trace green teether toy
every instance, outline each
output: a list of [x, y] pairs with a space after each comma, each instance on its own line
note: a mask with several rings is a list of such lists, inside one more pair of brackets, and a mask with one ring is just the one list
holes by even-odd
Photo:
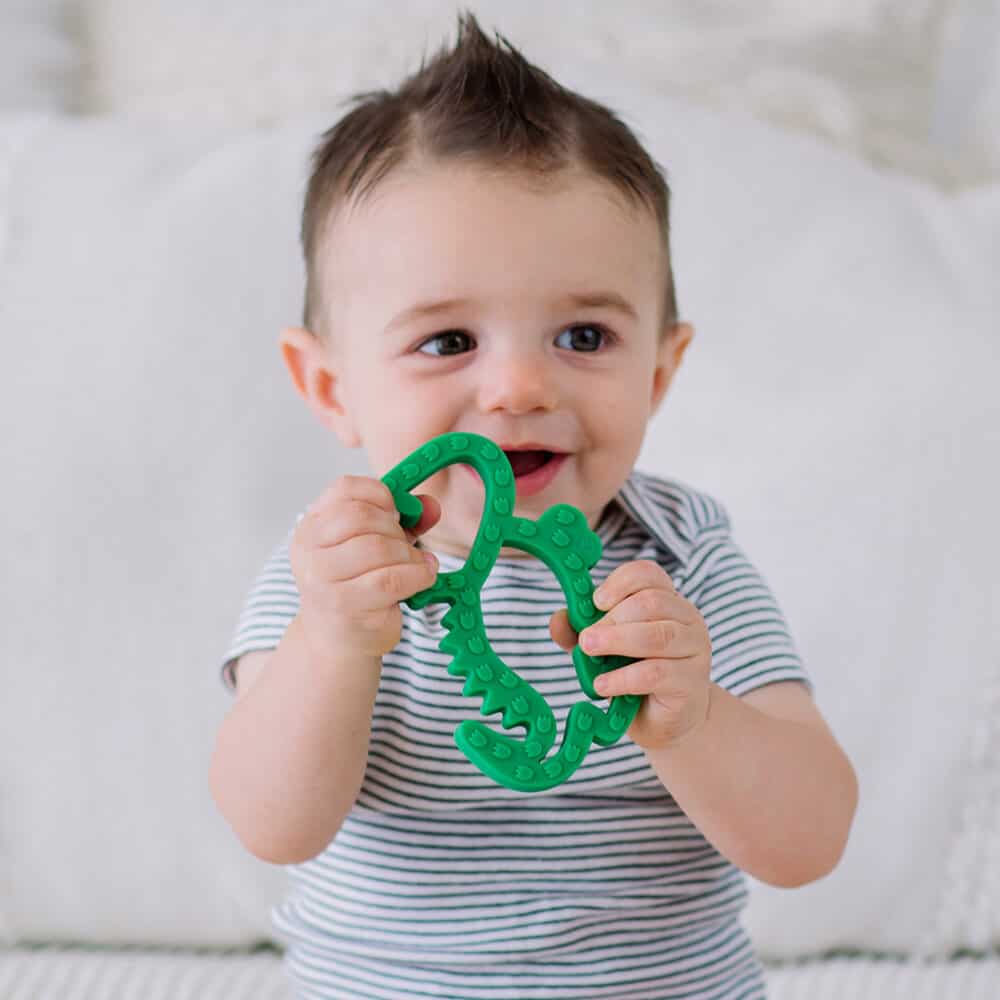
[[[601, 557], [601, 542], [578, 509], [568, 504], [553, 505], [535, 521], [513, 516], [516, 488], [511, 465], [501, 449], [489, 439], [475, 434], [447, 433], [429, 441], [382, 477], [393, 496], [404, 528], [418, 522], [423, 504], [409, 491], [448, 464], [467, 463], [477, 471], [485, 486], [485, 507], [468, 559], [460, 570], [438, 574], [433, 586], [412, 596], [406, 603], [416, 610], [434, 602], [451, 605], [442, 622], [447, 631], [438, 648], [454, 655], [447, 672], [465, 678], [463, 694], [482, 698], [481, 715], [502, 713], [502, 727], [524, 726], [523, 740], [499, 733], [478, 720], [465, 720], [454, 732], [455, 743], [475, 766], [499, 784], [524, 792], [542, 791], [566, 780], [580, 764], [593, 741], [607, 747], [619, 739], [631, 723], [642, 700], [637, 694], [612, 697], [606, 713], [590, 701], [576, 702], [568, 713], [562, 745], [548, 758], [557, 731], [553, 711], [537, 691], [503, 663], [489, 643], [483, 621], [480, 592], [503, 546], [518, 548], [539, 558], [553, 571], [565, 595], [570, 624], [578, 633], [605, 614], [595, 607], [589, 571]], [[593, 686], [594, 677], [631, 661], [621, 656], [589, 656], [577, 645], [571, 655], [582, 691], [592, 700], [600, 699]]]

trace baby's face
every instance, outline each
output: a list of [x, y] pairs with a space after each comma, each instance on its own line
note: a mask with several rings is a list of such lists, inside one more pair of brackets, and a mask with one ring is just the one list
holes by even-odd
[[[323, 267], [329, 362], [341, 411], [330, 421], [345, 444], [365, 447], [374, 475], [381, 475], [428, 439], [445, 432], [474, 432], [490, 438], [509, 454], [517, 480], [516, 515], [535, 518], [555, 502], [567, 502], [581, 509], [592, 526], [633, 467], [651, 413], [664, 392], [692, 334], [686, 324], [663, 331], [665, 255], [653, 213], [632, 204], [607, 183], [582, 172], [567, 172], [542, 187], [520, 175], [455, 163], [407, 166], [389, 175], [368, 198], [340, 210], [329, 231]], [[483, 486], [471, 467], [455, 465], [441, 471], [414, 492], [431, 492], [444, 508], [440, 525], [425, 536], [427, 547], [464, 555], [476, 533], [484, 497]]]

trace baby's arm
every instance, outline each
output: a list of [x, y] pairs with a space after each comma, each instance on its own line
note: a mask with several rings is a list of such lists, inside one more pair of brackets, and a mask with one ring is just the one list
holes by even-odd
[[[762, 881], [787, 887], [805, 884], [830, 872], [842, 855], [857, 803], [857, 780], [852, 766], [825, 723], [805, 686], [793, 680], [770, 684], [738, 697], [711, 681], [712, 648], [707, 627], [698, 609], [676, 591], [669, 577], [657, 563], [643, 560], [619, 566], [594, 594], [595, 604], [609, 612], [602, 620], [579, 634], [580, 643], [587, 652], [635, 657], [637, 661], [600, 676], [594, 685], [602, 696], [633, 694], [646, 696], [628, 733], [643, 749], [664, 786], [707, 839], [729, 860]], [[574, 641], [563, 614], [553, 619], [553, 637], [565, 647]]]
[[679, 744], [645, 751], [655, 771], [689, 817], [724, 856], [760, 880], [781, 887], [797, 887], [822, 877], [834, 869], [843, 853], [857, 804], [858, 786], [853, 767], [828, 728], [805, 686], [792, 680], [765, 686], [738, 697], [713, 683], [709, 712], [704, 724]]
[[277, 648], [271, 654], [248, 654], [237, 664], [237, 699], [219, 729], [210, 771], [210, 785], [217, 805], [247, 849], [265, 861], [279, 864], [298, 863], [316, 855], [333, 837], [357, 795], [366, 756], [371, 713], [380, 674], [380, 661], [373, 657], [323, 662], [311, 654], [299, 617], [294, 618]]
[[382, 655], [399, 643], [401, 623], [400, 601], [433, 584], [437, 561], [411, 544], [412, 538], [436, 522], [440, 510], [432, 499], [425, 498], [425, 515], [410, 535], [401, 528], [391, 495], [382, 482], [366, 477], [342, 477], [310, 509], [297, 526], [288, 552], [300, 594], [300, 609], [272, 654], [242, 657], [237, 673], [238, 697], [219, 729], [210, 769], [210, 784], [216, 803], [246, 847], [261, 859], [280, 864], [301, 862], [317, 855], [330, 842], [353, 804], [364, 776], [373, 708], [380, 677]]

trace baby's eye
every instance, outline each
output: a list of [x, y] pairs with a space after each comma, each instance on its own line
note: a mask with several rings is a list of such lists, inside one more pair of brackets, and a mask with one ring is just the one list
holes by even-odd
[[586, 324], [570, 326], [557, 335], [555, 343], [559, 347], [579, 352], [595, 352], [608, 341], [607, 334], [601, 328]]
[[420, 344], [417, 350], [422, 353], [440, 356], [454, 355], [470, 351], [475, 345], [470, 335], [461, 330], [449, 330], [432, 336]]

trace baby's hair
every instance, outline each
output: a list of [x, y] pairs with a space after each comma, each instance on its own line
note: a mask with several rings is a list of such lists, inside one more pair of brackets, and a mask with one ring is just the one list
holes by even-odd
[[463, 160], [545, 176], [576, 165], [584, 168], [655, 213], [666, 251], [665, 329], [678, 318], [669, 248], [669, 188], [663, 173], [627, 125], [606, 106], [567, 89], [529, 61], [499, 32], [494, 42], [483, 32], [474, 16], [467, 11], [459, 15], [457, 41], [451, 49], [443, 48], [393, 91], [383, 90], [354, 95], [353, 108], [322, 136], [313, 153], [303, 208], [300, 234], [306, 267], [306, 287], [303, 320], [305, 327], [319, 334], [322, 312], [318, 253], [327, 223], [338, 201], [364, 197], [391, 171], [413, 155], [442, 160]]

